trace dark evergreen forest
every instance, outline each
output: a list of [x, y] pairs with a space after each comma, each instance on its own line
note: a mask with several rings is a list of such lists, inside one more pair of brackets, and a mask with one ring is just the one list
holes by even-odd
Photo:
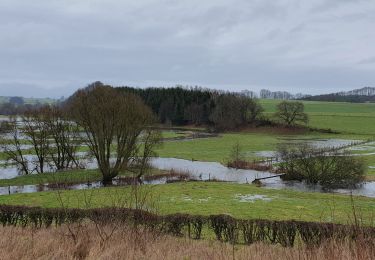
[[184, 87], [179, 86], [168, 88], [156, 88], [152, 87], [143, 89], [130, 87], [119, 87], [118, 90], [125, 93], [133, 93], [140, 96], [143, 100], [152, 110], [161, 122], [165, 124], [182, 125], [192, 124], [199, 125], [208, 125], [220, 130], [227, 130], [250, 124], [255, 123], [261, 119], [262, 108], [256, 99], [248, 97], [239, 93], [226, 92], [195, 87]]

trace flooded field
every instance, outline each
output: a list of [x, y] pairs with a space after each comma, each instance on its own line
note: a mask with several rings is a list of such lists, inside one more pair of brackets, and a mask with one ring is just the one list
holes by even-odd
[[[275, 176], [275, 173], [250, 170], [246, 170], [230, 168], [226, 167], [219, 163], [213, 162], [209, 162], [191, 161], [182, 159], [170, 158], [153, 158], [151, 162], [152, 167], [162, 170], [174, 170], [180, 172], [188, 173], [192, 179], [204, 181], [219, 181], [241, 183], [250, 183], [256, 179], [261, 178]], [[342, 189], [326, 190], [318, 185], [309, 185], [303, 182], [293, 181], [284, 181], [277, 177], [262, 180], [262, 184], [265, 188], [278, 189], [290, 189], [309, 192], [333, 192], [337, 193], [359, 195], [369, 197], [375, 197], [375, 182], [364, 182], [354, 189]], [[60, 187], [53, 187], [47, 184], [41, 185], [31, 185], [7, 187], [0, 188], [0, 194], [23, 193], [35, 192], [55, 189]], [[102, 186], [101, 181], [88, 184], [76, 184], [64, 187], [68, 189], [79, 189], [96, 188]], [[10, 177], [13, 178], [17, 173], [17, 169], [13, 167], [1, 169], [1, 173], [0, 178]], [[164, 184], [168, 182], [169, 178], [161, 178], [144, 182], [150, 184]], [[88, 165], [88, 168], [93, 169], [97, 168], [95, 162], [91, 161]], [[123, 185], [127, 183], [114, 180], [114, 185]]]
[[[172, 170], [188, 173], [192, 179], [204, 181], [219, 181], [241, 183], [250, 183], [256, 179], [275, 176], [274, 173], [263, 171], [234, 169], [226, 167], [219, 163], [215, 162], [207, 162], [195, 161], [173, 158], [153, 158], [151, 162], [152, 167], [162, 170]], [[283, 181], [277, 177], [262, 180], [262, 184], [265, 188], [280, 189], [292, 189], [301, 191], [316, 192], [335, 192], [339, 193], [360, 195], [370, 197], [375, 197], [375, 182], [364, 182], [355, 189], [351, 190], [347, 189], [339, 189], [327, 191], [318, 185], [309, 185], [303, 182]], [[296, 144], [301, 143], [307, 143], [320, 148], [338, 148], [349, 149], [353, 151], [368, 151], [374, 148], [375, 141], [360, 145], [358, 140], [332, 139], [300, 139], [284, 138], [285, 143]], [[102, 187], [101, 182], [88, 183], [70, 185], [65, 187], [57, 187], [49, 184], [0, 187], [0, 194], [27, 193], [57, 189], [57, 188], [76, 189], [84, 189]], [[14, 178], [20, 175], [19, 170], [14, 164], [8, 164], [4, 160], [0, 162], [0, 179], [9, 179]], [[87, 159], [86, 152], [77, 154], [82, 157], [81, 162], [85, 169], [96, 169], [97, 165], [96, 161], [92, 159]], [[276, 157], [276, 151], [260, 151], [252, 154], [258, 157]], [[144, 182], [152, 184], [164, 184], [168, 182], [169, 178], [161, 178]], [[36, 166], [31, 162], [36, 159], [34, 155], [26, 155], [25, 157], [29, 162], [30, 169]], [[209, 138], [215, 135], [210, 135], [200, 134], [195, 138]], [[187, 141], [194, 139], [194, 135], [183, 136]], [[53, 172], [56, 170], [47, 166], [45, 172]], [[124, 182], [120, 182], [115, 180], [113, 185], [124, 185]], [[24, 149], [30, 148], [28, 145], [24, 145]], [[364, 153], [368, 155], [373, 153]], [[374, 166], [369, 167], [374, 169]]]

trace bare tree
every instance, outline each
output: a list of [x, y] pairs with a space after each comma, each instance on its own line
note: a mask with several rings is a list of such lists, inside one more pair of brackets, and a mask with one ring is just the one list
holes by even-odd
[[11, 123], [13, 122], [6, 120], [4, 121], [0, 121], [0, 134], [5, 134], [9, 133], [12, 129], [12, 125]]
[[50, 135], [51, 143], [54, 145], [50, 149], [49, 155], [53, 164], [56, 168], [58, 170], [66, 169], [73, 166], [78, 167], [79, 165], [76, 153], [81, 142], [81, 139], [79, 135], [79, 128], [77, 124], [67, 119], [62, 110], [62, 109], [56, 106], [53, 106], [44, 108], [39, 112], [44, 113], [44, 119]]
[[135, 166], [134, 164], [135, 168], [136, 177], [139, 183], [142, 183], [141, 177], [147, 174], [150, 168], [151, 168], [150, 161], [151, 158], [156, 156], [155, 149], [161, 142], [161, 134], [159, 130], [153, 129], [146, 129], [142, 134], [140, 141], [138, 156], [134, 158]]
[[253, 123], [260, 117], [263, 110], [259, 103], [258, 103], [256, 99], [251, 99], [245, 96], [227, 93], [218, 95], [215, 100], [215, 107], [210, 115], [210, 119], [215, 126], [216, 130], [227, 130], [234, 129], [238, 127]]
[[277, 112], [275, 113], [275, 117], [279, 119], [280, 121], [288, 126], [293, 126], [297, 124], [298, 123], [308, 123], [308, 116], [304, 111], [304, 104], [301, 102], [293, 101], [283, 101], [277, 105]]
[[23, 144], [21, 143], [22, 137], [21, 139], [22, 133], [18, 126], [17, 121], [15, 117], [11, 117], [7, 125], [7, 129], [4, 133], [8, 134], [12, 137], [9, 139], [5, 139], [1, 140], [1, 147], [6, 156], [7, 161], [10, 161], [16, 164], [18, 168], [22, 173], [26, 175], [32, 172], [29, 168], [29, 162], [25, 156], [23, 150]]
[[153, 123], [154, 118], [150, 110], [137, 96], [130, 94], [123, 94], [109, 86], [98, 85], [87, 89], [83, 89], [76, 92], [69, 105], [71, 114], [76, 122], [83, 130], [85, 134], [85, 141], [97, 161], [99, 169], [102, 174], [104, 184], [108, 184], [112, 183], [112, 179], [118, 175], [120, 171], [126, 170], [131, 159], [137, 156], [138, 149], [137, 149], [141, 134], [149, 124]]
[[[36, 110], [34, 109], [26, 111], [22, 117], [23, 131], [24, 135], [28, 138], [32, 145], [36, 155], [37, 159], [35, 163], [36, 165], [35, 169], [39, 173], [43, 173], [45, 167], [48, 162], [48, 158], [50, 146], [49, 137], [50, 134], [49, 129], [46, 123], [46, 114], [41, 112], [41, 110]], [[41, 109], [46, 109], [45, 107]]]
[[234, 166], [234, 168], [239, 168], [239, 164], [240, 164], [244, 161], [244, 157], [243, 148], [238, 141], [232, 146], [232, 149], [230, 153], [230, 157], [229, 160], [228, 165]]
[[[61, 109], [55, 106], [44, 106], [42, 107], [28, 110], [21, 118], [19, 124], [14, 118], [8, 123], [9, 132], [11, 139], [7, 141], [3, 141], [3, 149], [9, 159], [17, 164], [21, 171], [27, 174], [31, 171], [28, 168], [30, 162], [37, 166], [33, 169], [40, 173], [45, 172], [45, 166], [49, 165], [51, 169], [55, 169], [59, 170], [66, 169], [73, 166], [78, 167], [79, 165], [76, 153], [80, 144], [79, 129], [75, 123], [66, 119]], [[23, 150], [25, 144], [30, 145], [35, 156], [31, 161], [27, 160]]]

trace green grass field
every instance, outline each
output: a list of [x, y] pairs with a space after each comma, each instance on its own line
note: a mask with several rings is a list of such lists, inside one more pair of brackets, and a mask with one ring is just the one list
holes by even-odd
[[[375, 206], [374, 199], [354, 196], [354, 204], [352, 204], [350, 196], [317, 193], [299, 192], [288, 190], [277, 190], [260, 188], [253, 185], [207, 182], [189, 182], [161, 185], [144, 185], [138, 194], [148, 194], [149, 202], [160, 214], [185, 213], [206, 215], [215, 214], [227, 214], [239, 218], [257, 218], [281, 220], [290, 219], [313, 221], [322, 221], [348, 223], [353, 222], [353, 205], [361, 216], [362, 220], [369, 224], [374, 221]], [[126, 205], [127, 201], [131, 201], [130, 188], [111, 187], [83, 191], [75, 190], [67, 190], [61, 192], [62, 201], [70, 207], [98, 207], [115, 206], [121, 204]], [[41, 192], [28, 194], [17, 194], [5, 196], [0, 196], [0, 204], [10, 204], [49, 207], [60, 207], [61, 205], [56, 192]], [[90, 205], [84, 203], [85, 198], [91, 198]], [[252, 200], [252, 196], [263, 196], [262, 199]]]
[[193, 159], [203, 161], [215, 161], [225, 163], [229, 157], [231, 148], [236, 142], [240, 142], [246, 152], [254, 151], [273, 150], [279, 141], [276, 135], [272, 135], [257, 133], [245, 133], [241, 134], [237, 133], [232, 134], [224, 134], [219, 137], [203, 139], [198, 139], [187, 141], [165, 142], [158, 151], [159, 156], [164, 157], [171, 157], [191, 160]]
[[170, 131], [162, 131], [161, 134], [162, 134], [162, 138], [166, 139], [170, 139], [174, 138], [181, 137], [185, 136], [185, 133], [181, 131], [182, 132]]
[[277, 146], [282, 143], [302, 140], [337, 139], [359, 140], [365, 137], [361, 135], [347, 135], [323, 134], [314, 132], [302, 135], [291, 135], [271, 133], [261, 133], [241, 132], [239, 133], [226, 133], [214, 138], [198, 139], [187, 141], [183, 141], [167, 142], [163, 143], [162, 147], [157, 150], [159, 156], [164, 157], [172, 157], [190, 160], [211, 161], [215, 161], [225, 163], [228, 161], [232, 147], [238, 142], [243, 150], [248, 159], [253, 159], [257, 157], [253, 154], [256, 152], [263, 151], [272, 151], [276, 150]]
[[[342, 133], [349, 134], [366, 135], [375, 136], [375, 103], [356, 103], [334, 102], [324, 102], [304, 101], [305, 108], [305, 112], [309, 115], [310, 119], [309, 126], [319, 128], [336, 130]], [[279, 100], [259, 100], [265, 110], [265, 114], [271, 117], [276, 110], [276, 105], [282, 101]]]
[[[327, 113], [348, 114], [375, 114], [375, 103], [359, 103], [337, 102], [332, 102], [310, 101], [300, 101], [304, 103], [305, 108], [305, 112], [310, 113]], [[276, 112], [276, 107], [278, 103], [282, 102], [281, 100], [267, 99], [259, 99], [260, 103], [264, 108], [266, 112]]]

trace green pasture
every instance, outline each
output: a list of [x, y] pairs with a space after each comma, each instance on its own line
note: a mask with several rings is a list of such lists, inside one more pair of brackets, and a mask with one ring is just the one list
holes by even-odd
[[[337, 131], [344, 134], [354, 134], [375, 136], [375, 103], [357, 103], [335, 102], [326, 102], [304, 101], [305, 111], [309, 116], [310, 120], [308, 125], [313, 128], [330, 129]], [[276, 110], [276, 105], [282, 101], [280, 100], [259, 100], [265, 110], [265, 115], [273, 119], [273, 114]]]
[[[375, 199], [354, 196], [352, 201], [351, 196], [345, 195], [300, 192], [289, 190], [276, 190], [257, 187], [253, 185], [209, 182], [188, 182], [162, 185], [143, 185], [138, 192], [138, 196], [147, 198], [148, 203], [159, 214], [183, 213], [207, 215], [214, 214], [228, 214], [234, 217], [252, 219], [257, 218], [281, 220], [293, 219], [297, 220], [353, 223], [353, 207], [364, 223], [374, 224]], [[132, 199], [130, 187], [112, 187], [88, 190], [66, 190], [59, 193], [63, 200], [59, 201], [57, 192], [43, 192], [24, 194], [17, 194], [5, 196], [0, 196], [0, 204], [9, 204], [48, 207], [60, 207], [62, 202], [69, 207], [101, 207], [127, 205]]]
[[170, 139], [174, 138], [183, 137], [187, 134], [186, 133], [181, 131], [180, 132], [174, 131], [163, 131], [161, 132], [162, 138], [166, 139]]
[[[300, 101], [304, 103], [306, 113], [324, 113], [331, 114], [329, 113], [340, 114], [375, 114], [375, 103], [360, 103], [338, 102], [333, 102], [311, 101]], [[282, 100], [266, 99], [260, 99], [260, 103], [264, 108], [266, 112], [276, 112], [276, 107], [278, 103], [282, 102]]]
[[298, 142], [308, 140], [330, 139], [331, 138], [340, 139], [359, 140], [364, 138], [364, 136], [354, 135], [345, 135], [323, 134], [314, 132], [303, 135], [282, 135], [273, 133], [249, 132], [242, 132], [238, 133], [226, 133], [222, 134], [218, 137], [197, 139], [188, 141], [165, 142], [157, 151], [159, 156], [164, 157], [171, 157], [190, 160], [209, 161], [214, 161], [224, 163], [228, 161], [233, 146], [238, 142], [248, 159], [256, 159], [257, 157], [254, 153], [261, 151], [275, 151], [278, 145], [282, 143]]

